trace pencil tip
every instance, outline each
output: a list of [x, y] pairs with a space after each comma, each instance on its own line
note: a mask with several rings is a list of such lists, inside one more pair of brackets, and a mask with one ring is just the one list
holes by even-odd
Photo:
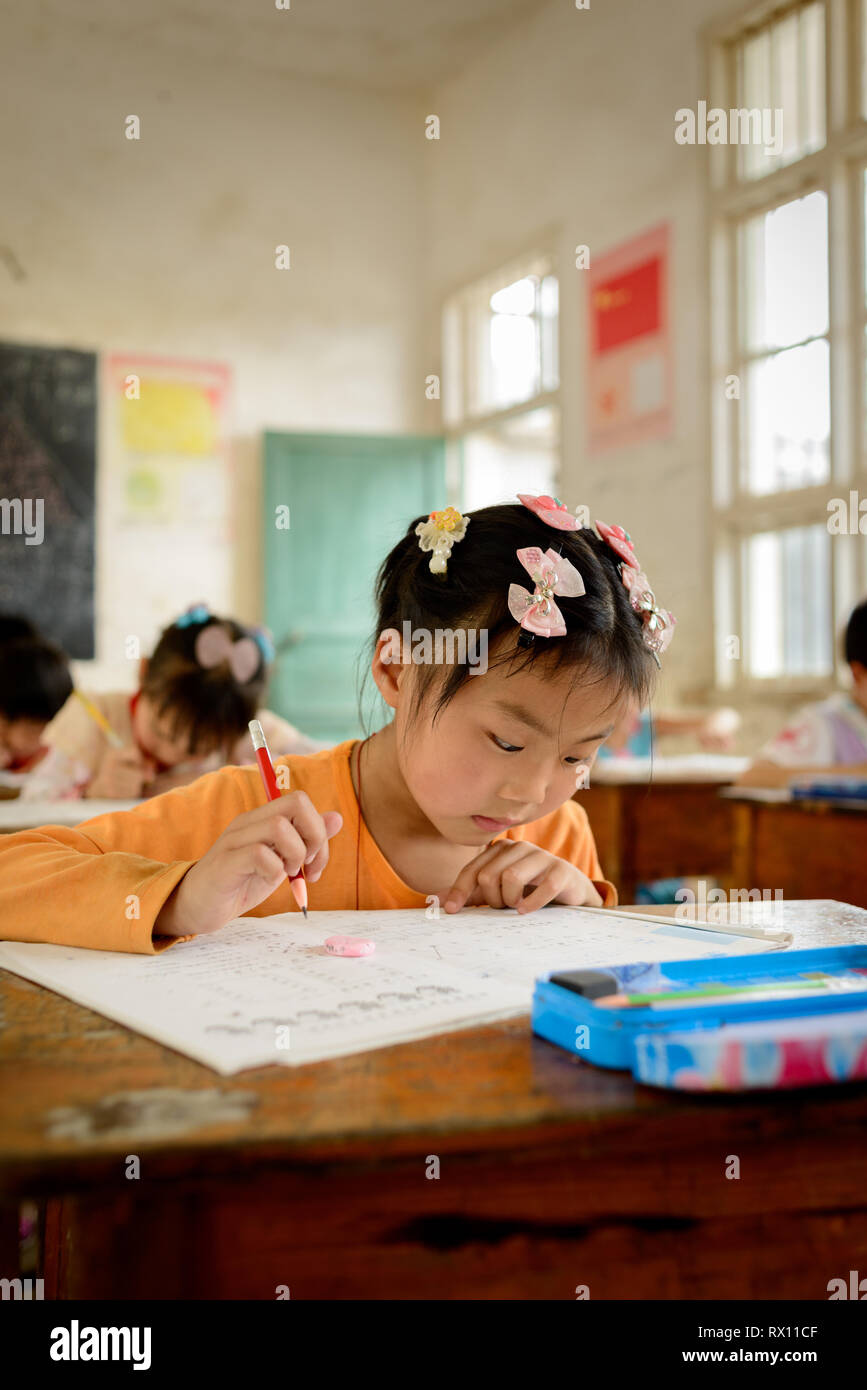
[[302, 910], [306, 920], [308, 914], [307, 912], [307, 908], [303, 906]]

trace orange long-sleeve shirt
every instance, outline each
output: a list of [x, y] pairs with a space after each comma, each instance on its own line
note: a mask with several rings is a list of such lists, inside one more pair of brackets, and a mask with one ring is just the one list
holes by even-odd
[[[150, 799], [133, 809], [99, 816], [75, 828], [48, 826], [0, 837], [0, 939], [62, 944], [133, 953], [155, 953], [178, 939], [153, 935], [156, 918], [177, 884], [237, 816], [264, 803], [264, 793], [257, 767], [230, 767], [207, 774], [189, 785]], [[410, 908], [426, 906], [426, 895], [409, 888], [392, 869], [361, 819], [348, 765], [353, 739], [313, 755], [279, 758], [275, 765], [289, 768], [291, 790], [304, 790], [319, 811], [335, 810], [343, 814], [344, 826], [329, 842], [330, 860], [319, 882], [308, 885], [310, 910]], [[502, 838], [529, 841], [579, 867], [597, 886], [607, 907], [616, 904], [615, 888], [604, 880], [585, 810], [570, 800], [543, 819], [507, 830]], [[298, 910], [286, 879], [275, 892], [247, 915], [260, 916]]]

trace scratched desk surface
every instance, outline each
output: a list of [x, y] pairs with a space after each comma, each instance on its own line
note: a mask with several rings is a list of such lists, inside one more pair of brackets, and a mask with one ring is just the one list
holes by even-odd
[[[408, 1156], [435, 1137], [439, 1152], [470, 1153], [520, 1145], [541, 1151], [570, 1137], [593, 1148], [635, 1143], [635, 1118], [642, 1143], [676, 1144], [678, 1135], [716, 1132], [730, 1145], [734, 1128], [753, 1135], [771, 1125], [776, 1142], [791, 1135], [867, 1126], [867, 1085], [819, 1088], [799, 1093], [697, 1097], [637, 1086], [627, 1074], [602, 1071], [533, 1036], [526, 1017], [296, 1069], [273, 1066], [226, 1078], [52, 992], [0, 970], [0, 1199], [95, 1187], [129, 1152], [141, 1155], [151, 1177], [218, 1176], [245, 1166], [354, 1162]], [[867, 942], [867, 910], [825, 901], [778, 903], [781, 924], [794, 933], [794, 948]]]

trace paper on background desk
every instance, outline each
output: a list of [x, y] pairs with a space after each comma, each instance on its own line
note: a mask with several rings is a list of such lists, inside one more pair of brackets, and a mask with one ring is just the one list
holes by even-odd
[[26, 800], [19, 798], [0, 802], [0, 832], [10, 832], [50, 825], [77, 826], [95, 817], [111, 813], [125, 812], [142, 803], [136, 800], [100, 800], [81, 798], [71, 798], [58, 801]]
[[[298, 912], [264, 918], [239, 918], [216, 933], [177, 944], [153, 957], [32, 943], [0, 942], [0, 966], [50, 988], [225, 1075], [272, 1063], [293, 1066], [356, 1053], [530, 1012], [533, 983], [539, 974], [560, 968], [735, 954], [768, 949], [768, 942], [697, 930], [670, 920], [654, 924], [556, 906], [526, 916], [483, 908], [428, 919], [425, 910], [312, 913], [306, 923]], [[335, 958], [324, 950], [324, 939], [333, 934], [361, 935], [376, 940], [376, 953], [366, 958]], [[277, 1046], [280, 1029], [288, 1029], [289, 1048]]]
[[644, 757], [620, 755], [596, 760], [591, 776], [591, 786], [602, 785], [693, 782], [698, 783], [734, 782], [750, 765], [752, 759], [723, 754], [705, 753], [683, 755]]

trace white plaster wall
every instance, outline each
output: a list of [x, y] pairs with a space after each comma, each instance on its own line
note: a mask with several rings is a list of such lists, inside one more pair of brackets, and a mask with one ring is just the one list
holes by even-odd
[[[423, 215], [421, 198], [423, 102], [343, 85], [283, 78], [245, 66], [155, 54], [107, 40], [85, 24], [41, 24], [23, 12], [4, 17], [0, 81], [0, 118], [5, 152], [0, 237], [25, 275], [19, 280], [0, 262], [0, 333], [6, 340], [223, 361], [234, 371], [234, 427], [231, 445], [236, 546], [221, 551], [201, 593], [229, 594], [238, 617], [260, 618], [260, 448], [263, 429], [413, 433], [428, 425], [420, 360]], [[127, 542], [121, 545], [111, 510], [112, 441], [102, 430], [98, 575], [100, 660], [85, 674], [97, 686], [130, 679], [117, 649], [118, 606], [133, 589]], [[124, 139], [123, 120], [132, 112], [141, 118], [141, 141]], [[275, 247], [290, 245], [292, 270], [275, 269]], [[172, 553], [154, 554], [154, 567], [171, 574]], [[177, 611], [196, 595], [177, 594]]]

